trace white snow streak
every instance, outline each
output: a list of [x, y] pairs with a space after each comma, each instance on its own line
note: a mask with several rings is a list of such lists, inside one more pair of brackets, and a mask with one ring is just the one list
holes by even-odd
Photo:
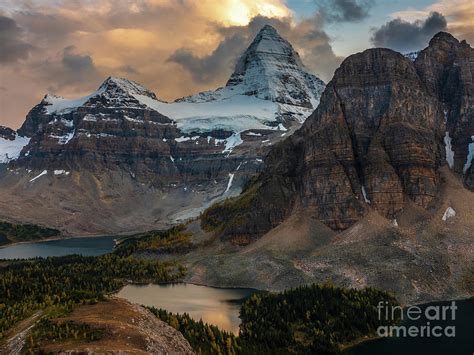
[[445, 212], [442, 218], [443, 221], [445, 221], [450, 218], [455, 216], [456, 214], [455, 210], [451, 207], [448, 207]]
[[447, 130], [444, 139], [446, 154], [446, 160], [450, 168], [453, 168], [454, 164], [454, 153], [452, 149], [451, 138], [448, 131]]
[[365, 202], [368, 204], [371, 204], [371, 201], [367, 198], [366, 191], [364, 186], [361, 187], [363, 197]]
[[43, 170], [40, 174], [30, 180], [29, 182], [34, 182], [34, 181], [42, 176], [47, 174], [47, 170]]
[[227, 193], [230, 189], [231, 188], [234, 177], [234, 173], [229, 173], [229, 179], [226, 190], [225, 189], [224, 193]]
[[463, 168], [463, 173], [466, 173], [471, 166], [472, 162], [472, 161], [474, 158], [474, 135], [470, 137], [473, 142], [468, 145], [468, 154], [466, 162]]

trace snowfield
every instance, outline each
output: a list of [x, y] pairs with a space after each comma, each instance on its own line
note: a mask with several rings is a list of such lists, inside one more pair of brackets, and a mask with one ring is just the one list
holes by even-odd
[[22, 150], [29, 142], [30, 138], [19, 136], [17, 135], [14, 141], [6, 139], [0, 137], [0, 163], [8, 163], [9, 161], [17, 159], [19, 157]]

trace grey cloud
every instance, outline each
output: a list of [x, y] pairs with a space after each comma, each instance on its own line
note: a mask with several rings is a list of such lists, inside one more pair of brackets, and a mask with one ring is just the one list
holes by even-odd
[[92, 58], [88, 55], [74, 54], [75, 46], [69, 46], [64, 49], [63, 54], [62, 62], [65, 67], [69, 70], [81, 72], [81, 73], [93, 70], [95, 70]]
[[135, 69], [135, 68], [130, 65], [125, 65], [118, 68], [117, 69], [119, 72], [127, 74], [135, 74], [133, 75], [139, 74], [139, 71]]
[[370, 10], [374, 4], [374, 0], [327, 0], [319, 3], [319, 8], [321, 13], [324, 17], [326, 21], [331, 22], [355, 22], [360, 21], [368, 17]]
[[32, 67], [34, 73], [38, 73], [40, 79], [48, 84], [48, 91], [54, 93], [58, 92], [65, 87], [74, 88], [79, 88], [84, 84], [89, 85], [90, 82], [95, 82], [101, 75], [95, 66], [91, 56], [84, 54], [77, 53], [75, 46], [67, 46], [62, 51], [59, 58], [47, 59], [34, 64]]
[[169, 61], [177, 63], [190, 72], [194, 80], [203, 83], [212, 82], [220, 73], [228, 71], [233, 66], [235, 59], [245, 48], [245, 38], [244, 34], [235, 33], [235, 34], [225, 38], [211, 54], [201, 58], [194, 55], [189, 49], [183, 48], [177, 50], [167, 59]]
[[399, 18], [390, 21], [377, 29], [373, 29], [373, 35], [371, 38], [371, 42], [377, 47], [387, 47], [402, 52], [408, 52], [421, 49], [426, 46], [433, 35], [440, 31], [447, 31], [447, 22], [444, 16], [437, 12], [433, 12], [424, 20], [418, 20], [412, 23], [403, 20]]
[[194, 80], [203, 83], [214, 82], [216, 77], [224, 78], [230, 75], [238, 58], [244, 51], [258, 32], [265, 24], [269, 24], [276, 28], [282, 36], [286, 38], [297, 50], [301, 49], [302, 59], [308, 69], [326, 81], [330, 79], [334, 71], [343, 59], [336, 56], [332, 50], [329, 38], [322, 28], [322, 20], [318, 15], [303, 21], [294, 26], [291, 25], [290, 19], [272, 19], [260, 16], [254, 17], [247, 26], [216, 27], [217, 31], [225, 37], [210, 56], [198, 57], [186, 48], [177, 49], [167, 60], [180, 65], [191, 74]]
[[15, 62], [21, 59], [27, 59], [32, 51], [33, 46], [23, 40], [23, 31], [14, 20], [6, 16], [0, 15], [0, 62], [5, 63], [10, 63]]

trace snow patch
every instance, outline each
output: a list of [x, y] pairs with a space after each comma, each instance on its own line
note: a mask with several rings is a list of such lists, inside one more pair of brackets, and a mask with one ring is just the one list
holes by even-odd
[[33, 182], [42, 176], [47, 174], [47, 170], [43, 170], [40, 174], [30, 180], [29, 182]]
[[446, 154], [446, 160], [450, 168], [452, 169], [454, 165], [454, 153], [452, 149], [451, 138], [448, 131], [447, 130], [444, 139]]
[[17, 135], [14, 140], [10, 140], [6, 139], [0, 137], [0, 163], [7, 163], [10, 161], [15, 160], [19, 157], [22, 150], [25, 146], [29, 144], [30, 138], [19, 136]]
[[371, 204], [371, 202], [367, 197], [366, 191], [364, 186], [362, 186], [361, 189], [364, 200], [367, 204]]
[[63, 170], [54, 170], [54, 175], [69, 175], [70, 173], [69, 171]]
[[443, 221], [445, 221], [450, 218], [455, 216], [456, 214], [455, 210], [451, 207], [448, 207], [445, 212], [442, 218]]
[[470, 137], [473, 142], [468, 145], [468, 154], [466, 162], [463, 168], [463, 173], [465, 174], [471, 166], [473, 158], [474, 158], [474, 135]]
[[240, 133], [234, 133], [232, 136], [228, 137], [225, 141], [225, 149], [223, 150], [223, 154], [224, 153], [228, 152], [230, 154], [235, 147], [243, 143], [243, 141], [241, 138]]
[[145, 122], [142, 120], [140, 120], [129, 117], [125, 115], [124, 116], [125, 120], [132, 122], [137, 123], [143, 124]]
[[226, 190], [225, 189], [224, 193], [227, 193], [230, 189], [231, 188], [234, 177], [234, 173], [229, 173], [229, 178]]
[[75, 131], [73, 131], [71, 132], [61, 136], [54, 135], [50, 135], [51, 139], [52, 138], [58, 139], [58, 144], [60, 144], [64, 145], [68, 143], [74, 137]]

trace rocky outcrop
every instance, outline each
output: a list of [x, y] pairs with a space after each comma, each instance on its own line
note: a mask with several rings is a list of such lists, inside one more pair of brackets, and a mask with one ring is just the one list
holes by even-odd
[[16, 135], [15, 131], [7, 127], [1, 126], [0, 127], [0, 138], [2, 138], [6, 140], [14, 140]]
[[89, 342], [79, 341], [72, 342], [59, 340], [42, 346], [41, 350], [47, 353], [76, 354], [92, 353], [99, 354], [195, 354], [189, 343], [180, 332], [158, 319], [148, 310], [141, 306], [132, 304], [119, 298], [110, 298], [109, 300], [92, 305], [82, 305], [76, 308], [65, 317], [53, 319], [54, 323], [67, 321], [79, 324], [85, 324], [94, 329], [100, 329], [102, 333], [101, 339]]
[[[462, 65], [469, 66], [473, 63], [472, 49], [466, 44], [458, 42], [448, 34], [438, 34], [420, 54], [414, 63], [399, 53], [386, 49], [371, 49], [348, 57], [341, 65], [323, 93], [319, 107], [296, 133], [272, 149], [265, 162], [265, 169], [243, 195], [231, 202], [214, 206], [204, 214], [203, 225], [210, 228], [220, 227], [222, 235], [238, 242], [247, 242], [260, 236], [280, 223], [293, 212], [300, 210], [335, 230], [343, 230], [355, 223], [371, 209], [393, 220], [409, 200], [426, 209], [432, 206], [437, 196], [440, 182], [438, 169], [444, 163], [445, 106], [449, 101], [453, 124], [461, 133], [455, 133], [457, 137], [473, 135], [473, 104], [471, 91], [472, 74]], [[447, 60], [448, 56], [440, 48], [456, 48], [453, 62]], [[465, 149], [458, 159], [465, 162], [467, 154]], [[246, 201], [246, 208], [236, 208], [242, 201]], [[226, 216], [224, 221], [215, 216]], [[455, 169], [460, 170], [460, 162]]]

